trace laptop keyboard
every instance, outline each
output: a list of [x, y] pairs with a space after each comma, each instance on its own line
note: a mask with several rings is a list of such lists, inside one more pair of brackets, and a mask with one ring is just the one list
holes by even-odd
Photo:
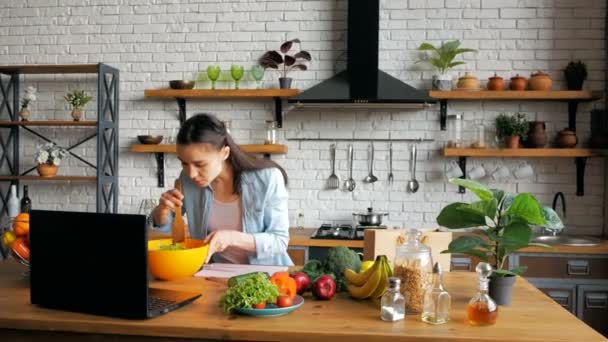
[[162, 298], [154, 296], [149, 296], [148, 302], [149, 304], [149, 310], [154, 311], [161, 310], [177, 303], [175, 301]]

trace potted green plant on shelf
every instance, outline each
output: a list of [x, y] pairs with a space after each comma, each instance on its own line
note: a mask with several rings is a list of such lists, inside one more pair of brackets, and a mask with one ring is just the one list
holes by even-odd
[[436, 90], [452, 90], [452, 75], [448, 74], [448, 71], [456, 66], [466, 64], [462, 61], [453, 61], [458, 55], [469, 52], [477, 52], [477, 50], [468, 48], [460, 48], [461, 44], [459, 40], [454, 40], [452, 41], [444, 42], [438, 47], [435, 46], [429, 43], [423, 43], [418, 47], [418, 51], [431, 52], [432, 56], [425, 55], [427, 58], [418, 61], [415, 63], [428, 62], [437, 70], [438, 74], [433, 75], [432, 88]]
[[87, 94], [84, 90], [75, 90], [75, 91], [67, 93], [64, 97], [68, 104], [72, 106], [72, 110], [71, 114], [74, 120], [74, 121], [78, 121], [82, 118], [83, 112], [85, 105], [93, 98]]
[[31, 115], [29, 108], [30, 103], [36, 100], [36, 88], [32, 86], [27, 86], [24, 91], [24, 95], [21, 102], [21, 108], [19, 112], [19, 116], [21, 117], [22, 121], [28, 121], [28, 120]]
[[529, 193], [511, 194], [501, 190], [491, 189], [475, 181], [464, 179], [450, 179], [451, 183], [462, 186], [471, 191], [480, 199], [471, 203], [455, 202], [444, 207], [437, 218], [438, 225], [451, 229], [476, 228], [472, 234], [460, 236], [451, 242], [447, 250], [441, 253], [455, 253], [469, 255], [490, 263], [493, 267], [493, 274], [490, 281], [490, 296], [500, 305], [509, 305], [513, 286], [517, 275], [524, 273], [527, 267], [523, 265], [510, 269], [506, 268], [508, 256], [519, 249], [533, 246], [549, 248], [549, 246], [531, 242], [533, 234], [531, 226], [538, 225], [551, 230], [563, 230], [563, 223], [557, 214], [550, 208], [542, 206], [534, 196]]
[[564, 72], [568, 90], [582, 90], [583, 84], [587, 77], [587, 70], [586, 65], [579, 60], [578, 62], [571, 61], [564, 70]]
[[296, 70], [307, 70], [306, 62], [310, 62], [312, 58], [309, 52], [302, 50], [292, 55], [288, 54], [292, 48], [294, 43], [301, 44], [300, 40], [296, 38], [285, 42], [281, 45], [279, 51], [272, 50], [265, 53], [259, 58], [259, 63], [262, 67], [267, 68], [275, 69], [279, 71], [281, 75], [279, 79], [279, 84], [281, 89], [289, 89], [291, 86], [292, 78], [287, 77], [289, 72]]
[[529, 124], [524, 113], [519, 112], [512, 115], [502, 113], [496, 117], [496, 133], [499, 139], [504, 139], [506, 148], [519, 148], [521, 139], [527, 135], [529, 130]]
[[52, 177], [56, 175], [61, 161], [65, 156], [67, 154], [67, 150], [51, 142], [38, 146], [38, 150], [35, 155], [35, 161], [38, 165], [37, 166], [37, 171], [41, 177]]

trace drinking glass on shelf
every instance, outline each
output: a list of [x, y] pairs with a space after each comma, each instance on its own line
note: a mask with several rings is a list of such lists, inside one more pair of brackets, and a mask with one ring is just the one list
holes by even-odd
[[261, 90], [262, 86], [262, 80], [264, 76], [265, 70], [261, 65], [253, 65], [250, 70], [252, 78], [256, 81], [256, 88]]
[[216, 89], [216, 81], [219, 79], [221, 71], [220, 67], [216, 65], [211, 65], [207, 67], [207, 75], [209, 79], [211, 82], [211, 87], [212, 89]]
[[244, 67], [241, 65], [232, 65], [230, 70], [232, 78], [234, 79], [235, 83], [235, 89], [239, 89], [239, 82], [244, 75]]

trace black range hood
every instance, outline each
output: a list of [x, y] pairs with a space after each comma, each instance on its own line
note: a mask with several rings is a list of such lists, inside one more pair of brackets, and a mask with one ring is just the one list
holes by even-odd
[[358, 107], [381, 108], [424, 108], [437, 101], [423, 92], [378, 69], [379, 31], [379, 0], [349, 0], [348, 7], [347, 69], [329, 79], [314, 86], [295, 97], [289, 99], [288, 103], [294, 103], [298, 106], [309, 107]]

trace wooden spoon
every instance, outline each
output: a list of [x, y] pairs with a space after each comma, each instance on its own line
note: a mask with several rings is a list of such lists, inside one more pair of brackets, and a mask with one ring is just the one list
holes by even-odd
[[[172, 234], [173, 244], [185, 241], [185, 223], [183, 219], [182, 214], [181, 206], [177, 206], [175, 209], [175, 215], [172, 226]], [[182, 192], [182, 188], [180, 179], [178, 178], [175, 182], [175, 188], [181, 192]]]

